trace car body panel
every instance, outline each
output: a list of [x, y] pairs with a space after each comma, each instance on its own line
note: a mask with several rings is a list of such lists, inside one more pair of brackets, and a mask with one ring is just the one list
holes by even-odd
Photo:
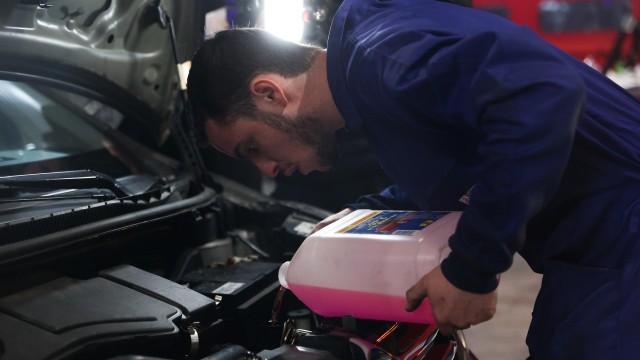
[[[158, 142], [166, 138], [170, 119], [179, 87], [179, 80], [169, 30], [160, 25], [156, 0], [131, 1], [127, 0], [61, 0], [49, 2], [46, 6], [15, 1], [12, 8], [7, 8], [11, 3], [3, 5], [4, 22], [0, 24], [0, 57], [11, 56], [35, 63], [42, 67], [61, 65], [83, 70], [108, 79], [144, 103], [156, 113], [159, 119], [149, 119], [147, 126], [153, 130]], [[176, 27], [178, 58], [183, 60], [189, 58], [200, 40], [203, 28], [194, 15], [199, 6], [197, 1], [175, 1], [164, 0], [159, 3], [172, 18]]]

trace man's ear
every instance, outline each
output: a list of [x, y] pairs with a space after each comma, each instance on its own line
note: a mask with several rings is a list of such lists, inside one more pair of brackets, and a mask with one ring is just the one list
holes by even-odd
[[276, 107], [279, 108], [283, 108], [287, 106], [288, 100], [284, 90], [284, 79], [283, 77], [271, 74], [260, 74], [252, 79], [249, 86], [255, 102], [258, 107], [265, 106], [267, 109]]

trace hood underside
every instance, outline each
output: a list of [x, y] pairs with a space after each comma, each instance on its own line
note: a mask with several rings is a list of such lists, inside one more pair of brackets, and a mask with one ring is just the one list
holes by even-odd
[[161, 123], [149, 123], [156, 134], [164, 132], [167, 127], [180, 86], [172, 48], [169, 28], [160, 26], [158, 8], [159, 2], [173, 20], [176, 29], [178, 58], [181, 63], [190, 58], [202, 37], [203, 27], [203, 16], [198, 11], [198, 0], [55, 0], [45, 1], [23, 0], [1, 0], [0, 5], [0, 57], [17, 57], [40, 64], [45, 68], [49, 64], [63, 65], [91, 72], [107, 79], [125, 90], [154, 110]]

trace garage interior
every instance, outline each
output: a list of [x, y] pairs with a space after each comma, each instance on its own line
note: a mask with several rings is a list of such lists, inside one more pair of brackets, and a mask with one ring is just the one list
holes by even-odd
[[[0, 360], [81, 359], [128, 360], [200, 359], [204, 360], [333, 359], [383, 360], [531, 359], [525, 340], [543, 275], [533, 272], [522, 256], [516, 255], [510, 269], [499, 277], [497, 312], [492, 320], [446, 336], [432, 323], [412, 323], [385, 319], [319, 315], [302, 295], [284, 289], [286, 267], [305, 242], [309, 244], [316, 225], [366, 194], [377, 194], [394, 183], [381, 167], [372, 146], [361, 133], [341, 133], [341, 154], [331, 171], [266, 176], [248, 161], [239, 161], [211, 145], [198, 125], [199, 109], [194, 109], [185, 89], [192, 58], [203, 42], [230, 28], [260, 28], [285, 40], [326, 48], [333, 19], [343, 0], [0, 0], [0, 310]], [[640, 101], [640, 0], [430, 0], [490, 13], [522, 26], [614, 82], [634, 98]], [[421, 230], [448, 216], [449, 212], [424, 219]], [[346, 233], [362, 225], [354, 223], [332, 231]], [[309, 278], [319, 278], [326, 270], [310, 271]]]

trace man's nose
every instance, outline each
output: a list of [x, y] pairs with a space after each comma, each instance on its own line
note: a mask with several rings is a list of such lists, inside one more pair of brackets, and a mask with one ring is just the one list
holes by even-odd
[[253, 161], [256, 167], [265, 175], [269, 177], [275, 177], [278, 173], [278, 163], [275, 161], [267, 159], [255, 159]]

